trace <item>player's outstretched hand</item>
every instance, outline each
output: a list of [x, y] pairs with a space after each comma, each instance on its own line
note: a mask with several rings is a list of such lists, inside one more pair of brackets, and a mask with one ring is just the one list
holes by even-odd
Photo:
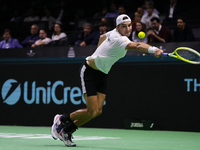
[[163, 50], [159, 49], [155, 49], [154, 54], [156, 58], [157, 56], [157, 58], [161, 56], [163, 52]]

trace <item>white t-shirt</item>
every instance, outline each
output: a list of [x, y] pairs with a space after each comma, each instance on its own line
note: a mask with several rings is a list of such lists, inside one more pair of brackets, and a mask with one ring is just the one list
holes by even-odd
[[148, 14], [143, 15], [141, 19], [141, 22], [145, 24], [147, 29], [152, 27], [152, 24], [150, 20], [151, 20], [151, 18], [155, 17], [159, 18], [160, 17], [156, 14], [154, 13], [153, 12], [151, 16], [148, 16]]
[[54, 35], [53, 33], [52, 38], [53, 41], [58, 40], [67, 36], [66, 34], [62, 32], [63, 33], [61, 33], [58, 35]]
[[24, 21], [25, 22], [29, 22], [40, 21], [40, 20], [39, 16], [33, 16], [35, 17], [29, 16], [25, 18]]
[[131, 42], [126, 36], [122, 36], [115, 28], [111, 31], [106, 33], [106, 39], [96, 50], [92, 55], [87, 57], [86, 60], [95, 59], [95, 62], [96, 66], [98, 69], [106, 74], [109, 72], [113, 64], [126, 55], [127, 50], [125, 49], [127, 45]]

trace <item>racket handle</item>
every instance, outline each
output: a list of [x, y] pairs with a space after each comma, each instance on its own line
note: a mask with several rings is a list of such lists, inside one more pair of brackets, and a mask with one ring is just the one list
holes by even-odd
[[168, 53], [162, 53], [162, 56], [168, 56]]

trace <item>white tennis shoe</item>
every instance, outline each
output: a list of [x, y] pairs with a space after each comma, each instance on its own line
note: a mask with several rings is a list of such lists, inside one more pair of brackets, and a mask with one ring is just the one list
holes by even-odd
[[64, 129], [62, 129], [59, 134], [59, 139], [64, 142], [65, 145], [69, 147], [75, 147], [76, 145], [72, 140], [73, 137], [72, 134], [68, 133], [66, 133], [62, 130]]
[[55, 115], [52, 127], [51, 128], [51, 134], [53, 139], [56, 140], [59, 136], [60, 131], [66, 126], [60, 121], [60, 117], [63, 116], [58, 114], [56, 115]]

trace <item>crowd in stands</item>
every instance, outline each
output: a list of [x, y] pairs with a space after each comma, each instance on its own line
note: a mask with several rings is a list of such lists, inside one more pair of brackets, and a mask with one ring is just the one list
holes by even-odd
[[[195, 39], [192, 28], [187, 25], [187, 21], [183, 15], [181, 5], [179, 5], [179, 0], [169, 0], [169, 4], [165, 6], [164, 18], [160, 18], [160, 12], [156, 9], [153, 0], [144, 0], [143, 4], [138, 6], [136, 10], [134, 10], [128, 12], [125, 7], [126, 6], [120, 5], [117, 6], [115, 2], [112, 2], [109, 7], [102, 6], [101, 10], [93, 14], [92, 18], [89, 22], [86, 18], [80, 28], [78, 27], [79, 21], [79, 17], [74, 13], [69, 13], [66, 9], [65, 5], [66, 5], [65, 1], [61, 1], [58, 8], [53, 11], [47, 6], [43, 6], [43, 15], [39, 16], [35, 8], [34, 2], [33, 5], [28, 11], [24, 12], [24, 15], [20, 15], [18, 8], [14, 11], [14, 15], [9, 22], [14, 26], [9, 26], [9, 28], [5, 28], [1, 38], [0, 47], [5, 49], [10, 48], [36, 47], [41, 46], [56, 46], [63, 45], [61, 46], [70, 45], [84, 46], [91, 45], [97, 45], [100, 36], [105, 33], [115, 28], [115, 20], [117, 16], [121, 14], [125, 14], [129, 15], [132, 19], [132, 33], [129, 38], [133, 41], [137, 42], [154, 43], [160, 42], [164, 43], [171, 42], [186, 42], [195, 41]], [[145, 38], [142, 39], [138, 38], [138, 34], [141, 30], [146, 33]], [[176, 26], [173, 29], [168, 26], [171, 23]], [[23, 33], [25, 34], [20, 34], [19, 29], [23, 28]], [[15, 38], [12, 38], [12, 33], [15, 32]]]

